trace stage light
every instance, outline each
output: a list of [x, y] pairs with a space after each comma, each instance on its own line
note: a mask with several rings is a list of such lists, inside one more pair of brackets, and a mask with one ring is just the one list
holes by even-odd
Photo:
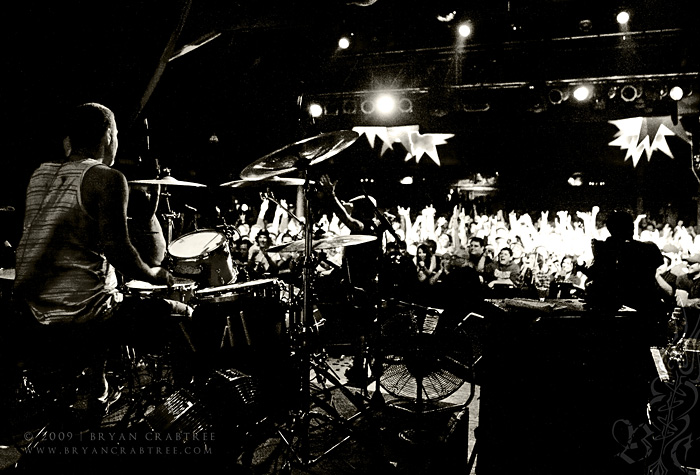
[[323, 112], [323, 108], [318, 104], [317, 103], [313, 103], [309, 105], [309, 113], [312, 117], [317, 118], [321, 116]]
[[592, 21], [588, 19], [584, 19], [579, 22], [579, 30], [584, 33], [588, 33], [592, 30], [593, 26]]
[[634, 86], [629, 84], [622, 87], [620, 91], [620, 97], [626, 102], [631, 102], [637, 99], [640, 95], [640, 91]]
[[369, 100], [363, 100], [361, 104], [361, 109], [364, 114], [370, 114], [374, 113], [375, 109], [375, 104], [373, 101]]
[[396, 107], [396, 101], [392, 96], [388, 95], [382, 95], [377, 98], [376, 102], [376, 106], [379, 113], [384, 114], [388, 114], [394, 111]]
[[345, 100], [343, 103], [342, 110], [344, 114], [355, 114], [357, 111], [357, 105], [356, 101], [352, 100]]
[[616, 17], [618, 24], [623, 25], [627, 24], [630, 18], [630, 17], [629, 13], [625, 11], [620, 11]]
[[464, 23], [459, 26], [458, 31], [459, 35], [465, 38], [466, 38], [470, 36], [472, 31], [470, 25]]
[[560, 104], [565, 101], [568, 100], [569, 96], [568, 92], [560, 90], [555, 88], [549, 91], [548, 98], [551, 104], [556, 105]]
[[411, 100], [407, 98], [402, 98], [398, 103], [398, 107], [400, 112], [405, 113], [409, 113], [413, 112], [413, 104]]
[[592, 94], [591, 88], [587, 86], [578, 86], [574, 91], [574, 98], [579, 101], [584, 101], [590, 98]]
[[406, 176], [400, 180], [400, 184], [406, 185], [410, 185], [414, 183], [413, 177], [410, 176]]
[[338, 44], [339, 48], [343, 49], [347, 49], [350, 45], [350, 39], [347, 37], [343, 37], [339, 39]]
[[674, 101], [678, 101], [682, 99], [684, 95], [684, 92], [682, 88], [678, 86], [674, 86], [674, 87], [670, 89], [669, 94], [670, 98], [674, 100]]

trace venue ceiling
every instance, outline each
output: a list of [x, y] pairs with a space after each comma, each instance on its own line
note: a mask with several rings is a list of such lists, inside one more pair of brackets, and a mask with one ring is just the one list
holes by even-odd
[[[438, 170], [505, 174], [507, 170], [530, 170], [538, 176], [551, 169], [565, 176], [576, 170], [571, 162], [597, 169], [603, 159], [633, 169], [623, 152], [608, 145], [617, 130], [608, 121], [637, 116], [673, 115], [690, 131], [698, 130], [698, 56], [697, 0], [615, 2], [596, 0], [499, 0], [462, 2], [403, 0], [225, 1], [169, 0], [98, 2], [69, 0], [62, 2], [22, 2], [3, 21], [3, 111], [10, 166], [17, 174], [6, 174], [5, 194], [22, 189], [28, 172], [40, 161], [60, 151], [59, 117], [65, 107], [83, 101], [102, 102], [116, 111], [120, 127], [119, 165], [126, 170], [147, 153], [156, 157], [178, 177], [213, 184], [238, 179], [241, 170], [256, 159], [287, 144], [319, 133], [362, 126], [419, 126], [421, 133], [454, 134], [439, 148], [440, 160], [404, 160], [405, 151], [393, 149], [380, 156], [363, 138], [348, 152], [355, 167], [366, 174], [420, 172], [429, 179]], [[399, 115], [383, 119], [363, 108], [379, 91], [390, 92], [405, 100]], [[575, 104], [567, 90], [586, 81], [596, 92], [587, 104]], [[668, 88], [682, 84], [687, 94], [679, 103], [668, 99]], [[632, 13], [626, 32], [614, 19], [624, 5]], [[458, 40], [455, 27], [463, 20], [470, 21], [472, 36]], [[323, 115], [313, 120], [306, 109], [313, 101], [322, 105]], [[341, 51], [337, 42], [342, 35], [351, 35], [351, 47]], [[670, 149], [684, 152], [685, 143], [668, 138]], [[623, 87], [634, 86], [634, 100], [621, 98]]]

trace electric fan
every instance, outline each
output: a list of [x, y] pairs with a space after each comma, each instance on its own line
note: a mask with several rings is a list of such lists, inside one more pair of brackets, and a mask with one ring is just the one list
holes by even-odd
[[465, 382], [473, 378], [474, 354], [471, 338], [462, 324], [466, 319], [456, 325], [446, 320], [442, 310], [404, 303], [392, 314], [385, 319], [381, 326], [382, 370], [379, 380], [382, 387], [389, 393], [398, 398], [414, 400], [418, 403], [442, 400], [456, 392]]

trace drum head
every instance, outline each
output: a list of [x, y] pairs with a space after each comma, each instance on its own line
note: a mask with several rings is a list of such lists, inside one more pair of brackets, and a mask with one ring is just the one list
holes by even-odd
[[170, 244], [168, 251], [171, 256], [178, 258], [190, 258], [200, 256], [211, 252], [219, 248], [225, 242], [226, 238], [224, 234], [211, 230], [198, 231], [181, 236]]

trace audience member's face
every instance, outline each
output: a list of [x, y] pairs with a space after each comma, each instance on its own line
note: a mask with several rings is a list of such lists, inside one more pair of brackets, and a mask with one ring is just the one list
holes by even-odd
[[419, 261], [425, 260], [426, 258], [426, 253], [424, 249], [420, 248], [418, 248], [417, 251], [417, 256]]
[[446, 248], [450, 246], [450, 239], [449, 235], [445, 234], [441, 234], [438, 239], [440, 244], [443, 248]]
[[501, 250], [498, 255], [498, 260], [501, 265], [507, 265], [511, 263], [512, 259], [511, 253], [505, 250]]
[[476, 241], [471, 241], [469, 244], [469, 253], [474, 256], [479, 256], [483, 254], [484, 250], [484, 246], [480, 243]]
[[270, 237], [264, 234], [260, 234], [257, 238], [256, 240], [259, 246], [259, 247], [264, 249], [270, 246]]
[[573, 271], [573, 263], [571, 259], [569, 258], [564, 258], [561, 263], [561, 267], [562, 271], [568, 274], [569, 273]]

